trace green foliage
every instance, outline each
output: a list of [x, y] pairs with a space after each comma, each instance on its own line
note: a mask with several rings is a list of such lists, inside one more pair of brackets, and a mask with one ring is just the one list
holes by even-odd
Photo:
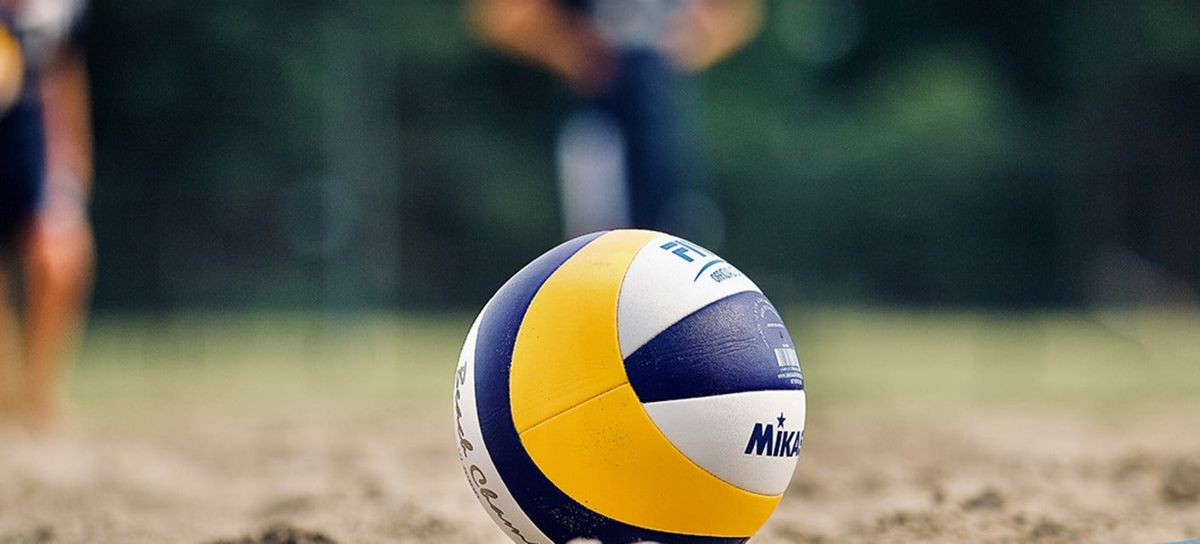
[[[1138, 200], [1139, 188], [1174, 195], [1200, 176], [1194, 165], [1133, 172], [1125, 164], [1161, 164], [1196, 145], [1195, 84], [1200, 77], [1200, 13], [1193, 4], [1163, 0], [1119, 6], [1091, 3], [897, 4], [880, 0], [782, 0], [769, 3], [763, 32], [748, 48], [698, 78], [711, 161], [728, 221], [723, 253], [752, 274], [775, 297], [791, 301], [929, 303], [1005, 306], [1085, 302], [1096, 256], [1123, 245], [1153, 262], [1163, 261], [1189, 281], [1200, 281], [1200, 252], [1182, 235], [1199, 226], [1192, 214], [1156, 213], [1171, 200]], [[95, 213], [102, 255], [98, 291], [100, 307], [478, 305], [512, 272], [557, 241], [559, 229], [552, 149], [554, 133], [572, 98], [550, 75], [483, 48], [468, 32], [459, 3], [223, 0], [211, 2], [96, 1], [90, 44], [99, 155]], [[1129, 127], [1157, 126], [1137, 142], [1124, 138]]]

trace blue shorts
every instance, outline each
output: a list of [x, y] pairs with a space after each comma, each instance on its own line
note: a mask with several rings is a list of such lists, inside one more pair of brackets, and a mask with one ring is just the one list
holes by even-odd
[[45, 166], [45, 138], [41, 106], [34, 93], [27, 88], [25, 95], [15, 106], [0, 119], [0, 250], [12, 245], [31, 219], [40, 202], [44, 188]]
[[638, 228], [664, 229], [672, 232], [680, 230], [676, 225], [664, 224], [663, 209], [678, 195], [690, 192], [707, 193], [709, 182], [699, 154], [700, 143], [688, 81], [671, 65], [671, 61], [657, 52], [646, 50], [630, 50], [621, 52], [619, 68], [611, 87], [602, 95], [585, 101], [585, 106], [609, 113], [620, 127], [626, 142], [628, 192], [630, 196], [633, 225]]

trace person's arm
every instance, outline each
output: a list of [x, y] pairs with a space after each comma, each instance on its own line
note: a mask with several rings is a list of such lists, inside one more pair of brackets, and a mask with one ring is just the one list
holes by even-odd
[[40, 92], [44, 107], [44, 116], [46, 137], [47, 183], [52, 194], [72, 194], [81, 202], [85, 202], [89, 193], [93, 175], [93, 146], [91, 130], [90, 104], [86, 68], [82, 53], [78, 49], [69, 46], [62, 51], [40, 73]]
[[496, 47], [516, 56], [548, 67], [567, 81], [575, 90], [587, 94], [600, 90], [611, 78], [615, 60], [612, 48], [601, 36], [588, 19], [550, 0], [474, 0], [469, 6], [469, 18], [480, 36]]
[[692, 0], [676, 16], [668, 32], [667, 48], [680, 66], [690, 70], [703, 70], [740, 48], [757, 34], [762, 22], [763, 10], [761, 0]]

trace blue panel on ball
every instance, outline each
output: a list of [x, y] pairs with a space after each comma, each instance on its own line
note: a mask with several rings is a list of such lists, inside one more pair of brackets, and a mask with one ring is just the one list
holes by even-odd
[[[523, 447], [513, 422], [509, 397], [509, 379], [512, 354], [520, 324], [533, 297], [553, 272], [578, 251], [604, 233], [596, 233], [568, 241], [545, 254], [523, 269], [501, 288], [489, 304], [480, 323], [475, 353], [476, 399], [482, 433], [493, 462], [512, 496], [538, 528], [555, 543], [565, 543], [576, 538], [598, 539], [607, 544], [629, 544], [648, 540], [675, 544], [742, 544], [749, 538], [726, 538], [679, 535], [639, 528], [613, 520], [590, 510], [566, 495], [542, 474]], [[532, 544], [551, 544], [528, 541]]]
[[804, 382], [795, 346], [776, 309], [763, 295], [755, 292], [742, 292], [716, 301], [677, 322], [626, 358], [625, 365], [632, 386], [641, 401], [648, 402], [693, 398], [750, 391], [804, 389]]

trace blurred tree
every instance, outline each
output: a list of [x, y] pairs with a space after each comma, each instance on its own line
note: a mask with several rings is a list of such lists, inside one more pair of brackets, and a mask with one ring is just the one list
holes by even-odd
[[[990, 305], [1036, 305], [1193, 297], [1200, 280], [1196, 205], [1200, 183], [1200, 115], [1195, 98], [1200, 78], [1200, 15], [1195, 3], [1160, 0], [1119, 6], [1083, 2], [901, 3], [872, 0], [779, 0], [768, 5], [766, 30], [749, 48], [702, 77], [712, 157], [729, 221], [726, 256], [748, 270], [777, 298], [797, 302]], [[100, 180], [94, 209], [101, 252], [97, 305], [102, 308], [269, 306], [345, 308], [408, 305], [478, 305], [512, 272], [558, 240], [551, 136], [566, 99], [547, 75], [484, 50], [469, 36], [456, 3], [221, 0], [203, 3], [99, 0], [94, 5], [91, 40]]]

